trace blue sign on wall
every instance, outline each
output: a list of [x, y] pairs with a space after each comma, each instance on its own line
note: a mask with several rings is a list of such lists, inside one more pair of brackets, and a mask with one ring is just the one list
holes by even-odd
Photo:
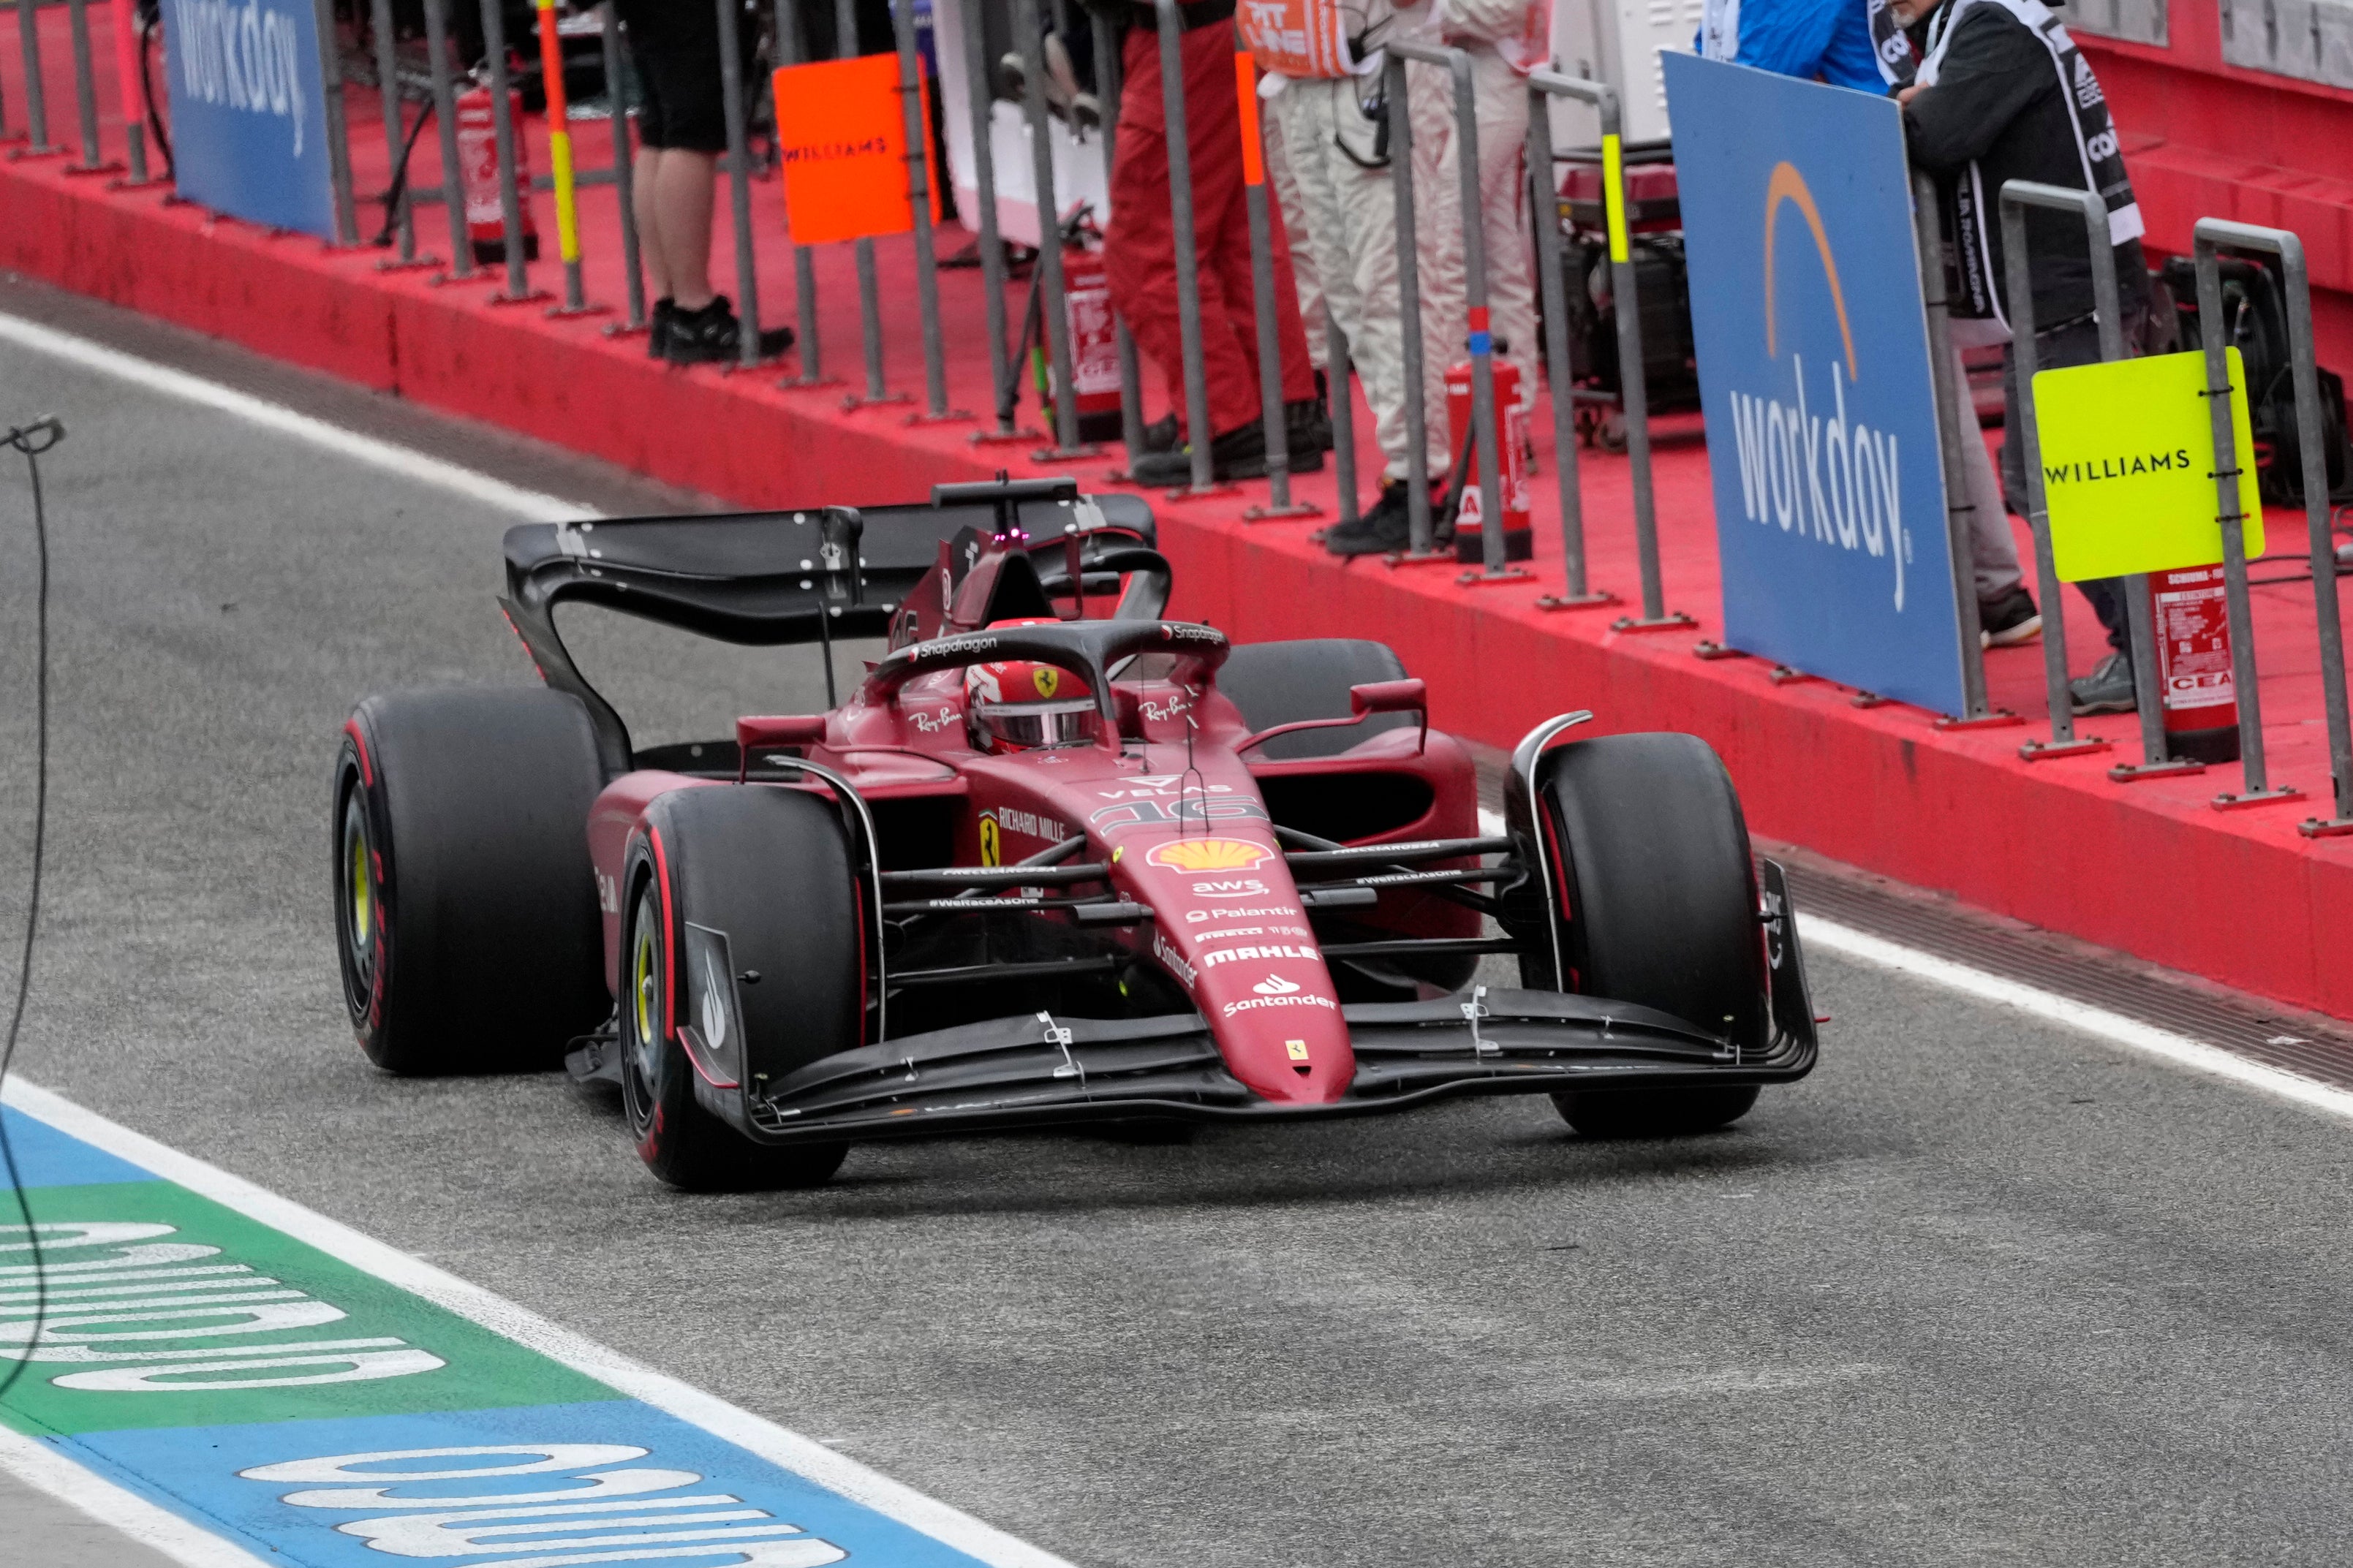
[[334, 218], [320, 47], [313, 0], [164, 0], [174, 180], [185, 199], [251, 222], [334, 237]]
[[1900, 110], [1891, 100], [1672, 52], [1664, 57], [1721, 555], [1726, 644], [1829, 679], [1948, 714], [1964, 711], [1960, 638], [1938, 437]]

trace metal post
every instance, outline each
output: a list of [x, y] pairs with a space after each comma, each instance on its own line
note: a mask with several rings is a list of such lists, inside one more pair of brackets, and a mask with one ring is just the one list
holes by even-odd
[[[144, 99], [140, 45], [140, 25], [134, 5], [118, 3], [112, 9], [112, 30], [118, 88], [122, 113], [129, 175], [112, 188], [139, 188], [150, 184], [145, 145]], [[0, 142], [6, 140], [5, 128], [0, 128]]]
[[1501, 426], [1495, 401], [1474, 90], [1468, 54], [1458, 48], [1390, 40], [1390, 52], [1447, 70], [1451, 76], [1459, 187], [1460, 226], [1464, 259], [1467, 342], [1472, 385], [1472, 438], [1477, 453], [1482, 564], [1481, 574], [1463, 574], [1462, 583], [1529, 576], [1525, 570], [1506, 566], [1501, 494]]
[[1356, 491], [1356, 458], [1354, 420], [1354, 400], [1351, 389], [1351, 353], [1347, 339], [1335, 314], [1327, 309], [1325, 315], [1327, 345], [1326, 359], [1327, 409], [1333, 432], [1338, 521], [1343, 524], [1358, 521], [1360, 512]]
[[926, 151], [930, 135], [911, 0], [892, 0], [892, 12], [902, 106], [908, 188], [917, 279], [917, 299], [925, 363], [926, 414], [915, 417], [921, 422], [969, 419], [969, 414], [948, 409], [942, 328], [934, 247], [934, 223]]
[[[793, 247], [799, 375], [782, 379], [775, 384], [788, 391], [828, 388], [839, 383], [823, 375], [817, 287], [812, 249], [796, 242]], [[800, 64], [808, 57], [799, 32], [797, 5], [791, 0], [776, 0], [773, 14], [774, 38], [781, 65]]]
[[[1042, 26], [1037, 0], [1013, 0], [1012, 21], [1025, 68], [1023, 100], [1029, 123], [1036, 205], [1040, 236], [1036, 277], [1055, 391], [1054, 446], [1032, 455], [1037, 461], [1094, 457], [1100, 448], [1079, 441], [1076, 392], [1060, 229], [1060, 218], [1047, 101]], [[1198, 444], [1206, 456], [1206, 438]]]
[[[867, 388], [863, 395], [850, 395], [842, 399], [845, 409], [912, 401], [912, 395], [889, 393], [885, 382], [881, 302], [873, 237], [861, 236], [853, 242], [853, 255], [860, 292], [861, 340]], [[855, 0], [836, 0], [837, 58], [845, 60], [860, 55]]]
[[448, 225], [451, 258], [448, 278], [459, 280], [470, 279], [474, 274], [471, 240], [466, 211], [456, 122], [455, 95], [450, 77], [445, 0], [424, 0], [431, 83], [442, 169], [440, 185]]
[[1287, 422], [1281, 372], [1269, 191], [1265, 181], [1263, 132], [1258, 110], [1255, 64], [1250, 54], [1244, 50], [1235, 55], [1238, 109], [1251, 261], [1257, 367], [1261, 395], [1261, 419], [1270, 490], [1268, 502], [1245, 509], [1244, 521], [1270, 521], [1319, 515], [1321, 509], [1310, 503], [1294, 502], [1291, 494]]
[[1432, 552], [1432, 523], [1430, 506], [1423, 345], [1419, 293], [1418, 240], [1411, 163], [1412, 142], [1406, 67], [1403, 58], [1391, 52], [1386, 60], [1384, 89], [1389, 120], [1391, 174], [1394, 192], [1400, 310], [1400, 360], [1405, 395], [1408, 454], [1409, 557], [1426, 557]]
[[321, 62], [321, 81], [336, 244], [344, 247], [357, 246], [358, 237], [345, 111], [342, 89], [342, 68], [335, 26], [334, 0], [313, 0]]
[[1211, 469], [1211, 440], [1204, 360], [1198, 273], [1180, 39], [1182, 26], [1176, 0], [1155, 0], [1176, 256], [1182, 368], [1187, 404], [1187, 434], [1190, 448], [1191, 494], [1217, 494]]
[[[2028, 762], [2108, 750], [2105, 739], [2077, 736], [2073, 721], [2063, 610], [2050, 528], [2032, 384], [2039, 367], [2026, 213], [2029, 206], [2074, 215], [2084, 223], [2093, 262], [2095, 315], [2101, 328], [2103, 362], [2121, 353], [2117, 295], [2105, 203], [2096, 193], [2012, 179], [2003, 185], [2000, 197], [2009, 311], [2013, 330], [2012, 369], [2018, 384], [2021, 429], [2007, 432], [2007, 438], [2022, 443], [2029, 521], [2034, 542], [2038, 583], [2043, 596], [2042, 639], [2051, 733], [2048, 743], [2028, 740], [2019, 750]], [[2145, 760], [2164, 763], [2162, 721], [2154, 711], [2141, 714], [2145, 747], [2157, 747]], [[2144, 665], [2150, 667], [2148, 683], [2153, 690], [2155, 661], [2135, 648], [2136, 682]]]
[[[1106, 191], [1112, 185], [1116, 162], [1116, 129], [1124, 84], [1123, 37], [1102, 10], [1091, 9], [1097, 94], [1103, 118], [1100, 132]], [[1121, 383], [1122, 433], [1129, 470], [1142, 456], [1145, 438], [1140, 362], [1136, 347], [1124, 318], [1114, 318], [1114, 330]]]
[[607, 0], [600, 6], [602, 58], [610, 113], [613, 182], [617, 189], [627, 296], [628, 319], [621, 326], [606, 330], [634, 332], [647, 326], [646, 302], [638, 237], [634, 214], [634, 149], [623, 85], [617, 11], [613, 0]]
[[762, 361], [755, 262], [751, 229], [750, 174], [741, 54], [740, 0], [712, 0], [717, 11], [723, 109], [726, 126], [739, 330], [738, 363], [746, 370], [756, 366]]
[[16, 6], [20, 47], [20, 62], [23, 68], [27, 130], [26, 143], [11, 154], [16, 160], [58, 155], [64, 150], [48, 140], [37, 5], [20, 2]]
[[[1535, 603], [1541, 610], [1560, 610], [1602, 606], [1618, 602], [1616, 595], [1590, 588], [1586, 560], [1573, 379], [1567, 334], [1568, 313], [1562, 264], [1549, 104], [1555, 95], [1594, 105], [1605, 127], [1614, 132], [1620, 121], [1616, 93], [1608, 85], [1561, 77], [1551, 70], [1538, 70], [1529, 77], [1530, 113], [1525, 158], [1530, 186], [1556, 448], [1556, 485], [1560, 502], [1565, 586], [1563, 594], [1540, 595]], [[1618, 184], [1605, 182], [1604, 197], [1613, 249], [1623, 242], [1623, 206]]]
[[1916, 171], [1913, 174], [1914, 215], [1926, 316], [1931, 376], [1942, 461], [1947, 532], [1952, 563], [1963, 680], [1964, 722], [1988, 718], [1977, 600], [1967, 565], [1972, 558], [1968, 520], [1973, 510], [1963, 468], [1963, 435], [1958, 426], [1959, 390], [1953, 385], [1950, 326], [1935, 189], [1928, 176]]
[[387, 189], [392, 209], [388, 216], [397, 237], [397, 262], [378, 264], [380, 268], [389, 266], [406, 267], [417, 264], [412, 206], [403, 171], [406, 129], [396, 63], [391, 0], [372, 0], [371, 16], [383, 125], [388, 157]]
[[965, 8], [959, 23], [965, 44], [967, 105], [975, 170], [976, 215], [974, 221], [983, 276], [985, 317], [988, 340], [996, 429], [974, 434], [976, 445], [1011, 444], [1031, 438], [1016, 426], [1014, 413], [1018, 401], [1017, 371], [1010, 363], [1007, 342], [1006, 273], [1003, 243], [998, 232], [993, 157], [993, 73], [987, 57], [984, 6], [980, 0], [962, 0]]
[[[522, 196], [518, 184], [517, 137], [512, 112], [501, 0], [482, 0], [481, 8], [501, 190], [503, 245], [505, 252], [506, 287], [494, 300], [501, 302], [521, 302], [535, 297], [529, 285], [522, 220]], [[459, 177], [453, 165], [452, 178]]]
[[1613, 110], [1603, 121], [1604, 187], [1608, 201], [1615, 201], [1620, 218], [1611, 234], [1610, 258], [1622, 411], [1625, 422], [1642, 601], [1641, 617], [1619, 617], [1610, 627], [1618, 632], [1656, 632], [1696, 626], [1690, 615], [1665, 609], [1657, 536], [1651, 455], [1647, 405], [1647, 377], [1636, 269], [1624, 231], [1624, 187], [1620, 126]]
[[[2236, 795], [2220, 795], [2213, 804], [2220, 809], [2300, 796], [2300, 789], [2270, 786], [2267, 771], [2241, 502], [2243, 476], [2236, 464], [2236, 413], [2231, 397], [2217, 254], [2223, 246], [2238, 247], [2256, 235], [2272, 242], [2260, 247], [2279, 255], [2281, 237], [2301, 248], [2295, 236], [2279, 230], [2263, 230], [2213, 218], [2199, 219], [2193, 231], [2201, 338], [2206, 367], [2217, 502], [2242, 754], [2242, 789]], [[2325, 584], [2334, 597], [2333, 550], [2314, 557], [2327, 565], [2327, 575], [2316, 577], [2316, 589]]]
[[[92, 58], [87, 15], [87, 0], [69, 0], [69, 26], [74, 64], [81, 160], [69, 171], [79, 175], [119, 171], [122, 165], [104, 162], [101, 154]], [[19, 0], [20, 5], [29, 5], [33, 0]]]
[[605, 307], [588, 305], [584, 298], [573, 151], [569, 122], [568, 95], [565, 85], [561, 39], [557, 28], [554, 0], [535, 0], [560, 256], [565, 273], [565, 302], [548, 312], [556, 317], [600, 313]]

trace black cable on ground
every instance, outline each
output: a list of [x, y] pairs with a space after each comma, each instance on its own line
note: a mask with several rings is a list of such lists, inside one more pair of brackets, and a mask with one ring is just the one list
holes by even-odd
[[[16, 1047], [26, 1006], [41, 897], [47, 794], [49, 686], [48, 605], [49, 602], [49, 556], [38, 458], [63, 438], [64, 427], [55, 416], [45, 416], [0, 435], [0, 445], [24, 454], [30, 477], [37, 559], [36, 596], [36, 772], [30, 879], [17, 983], [5, 1043], [0, 1045], [0, 1087], [4, 1087]], [[23, 1352], [0, 1376], [0, 1399], [4, 1399], [28, 1365], [45, 1323], [47, 1300], [44, 1261], [29, 1201], [13, 1150], [5, 1117], [0, 1115], [0, 1156], [29, 1246], [34, 1289], [33, 1311]]]
[[371, 243], [376, 248], [389, 247], [394, 242], [400, 205], [407, 186], [409, 162], [417, 141], [427, 124], [435, 117], [436, 104], [427, 100], [415, 125], [410, 129], [403, 142], [398, 161], [383, 198], [385, 213], [384, 226]]

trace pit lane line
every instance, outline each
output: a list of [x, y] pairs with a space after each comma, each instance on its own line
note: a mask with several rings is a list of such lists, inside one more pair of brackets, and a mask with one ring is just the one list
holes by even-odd
[[[14, 1075], [0, 1089], [0, 1101], [82, 1142], [266, 1226], [764, 1460], [839, 1498], [994, 1568], [1072, 1568], [1066, 1561], [902, 1484], [827, 1447], [628, 1358], [506, 1299], [224, 1170], [128, 1129]], [[126, 1535], [193, 1568], [258, 1568], [261, 1560], [82, 1466], [40, 1440], [0, 1427], [0, 1466], [26, 1483], [120, 1529]], [[497, 1549], [529, 1553], [535, 1547], [518, 1541]], [[729, 1547], [715, 1542], [703, 1551], [714, 1556]], [[685, 1555], [676, 1548], [652, 1556]], [[200, 1512], [206, 1499], [189, 1500]]]
[[[223, 412], [265, 429], [537, 522], [605, 516], [596, 508], [521, 487], [394, 443], [366, 437], [219, 384], [13, 314], [0, 311], [0, 340], [172, 397]], [[2353, 1094], [2063, 996], [1799, 912], [1803, 940], [1879, 969], [1900, 973], [2079, 1031], [2120, 1046], [2341, 1118], [2353, 1119]], [[1498, 835], [1504, 829], [1501, 814], [1482, 807], [1481, 832]]]

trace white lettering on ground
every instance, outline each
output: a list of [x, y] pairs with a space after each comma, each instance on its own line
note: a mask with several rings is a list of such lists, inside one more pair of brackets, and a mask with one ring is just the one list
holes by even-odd
[[[153, 1222], [67, 1222], [38, 1226], [42, 1256], [37, 1279], [53, 1292], [45, 1304], [39, 1298], [34, 1264], [0, 1263], [0, 1359], [100, 1367], [56, 1375], [53, 1384], [86, 1392], [145, 1394], [303, 1386], [412, 1375], [441, 1369], [447, 1363], [396, 1338], [338, 1339], [234, 1344], [223, 1341], [317, 1328], [344, 1320], [346, 1311], [237, 1264], [204, 1264], [222, 1249], [199, 1243], [159, 1240], [176, 1227]], [[31, 1251], [30, 1239], [0, 1240], [0, 1257]], [[25, 1237], [25, 1226], [0, 1226], [0, 1236]]]
[[[737, 1568], [814, 1568], [845, 1559], [847, 1552], [727, 1492], [674, 1495], [704, 1482], [701, 1472], [655, 1468], [599, 1468], [648, 1456], [647, 1448], [620, 1445], [554, 1444], [381, 1451], [303, 1459], [247, 1468], [241, 1478], [262, 1482], [368, 1482], [285, 1493], [280, 1501], [293, 1507], [338, 1510], [386, 1509], [404, 1510], [342, 1522], [335, 1529], [392, 1556], [441, 1561], [521, 1551], [533, 1555], [502, 1560], [507, 1568], [635, 1562], [733, 1552]], [[387, 1494], [396, 1485], [453, 1480], [496, 1481], [487, 1492], [400, 1499]], [[568, 1483], [540, 1489], [514, 1490], [507, 1478], [541, 1474]], [[521, 1462], [450, 1468], [449, 1459], [516, 1457]], [[431, 1468], [360, 1468], [437, 1461]]]
[[1842, 366], [1832, 362], [1833, 414], [1827, 418], [1809, 405], [1801, 356], [1792, 355], [1795, 403], [1731, 393], [1733, 422], [1744, 517], [1851, 553], [1859, 550], [1872, 559], [1893, 557], [1894, 609], [1905, 608], [1907, 536], [1902, 524], [1897, 437], [1847, 419]]

